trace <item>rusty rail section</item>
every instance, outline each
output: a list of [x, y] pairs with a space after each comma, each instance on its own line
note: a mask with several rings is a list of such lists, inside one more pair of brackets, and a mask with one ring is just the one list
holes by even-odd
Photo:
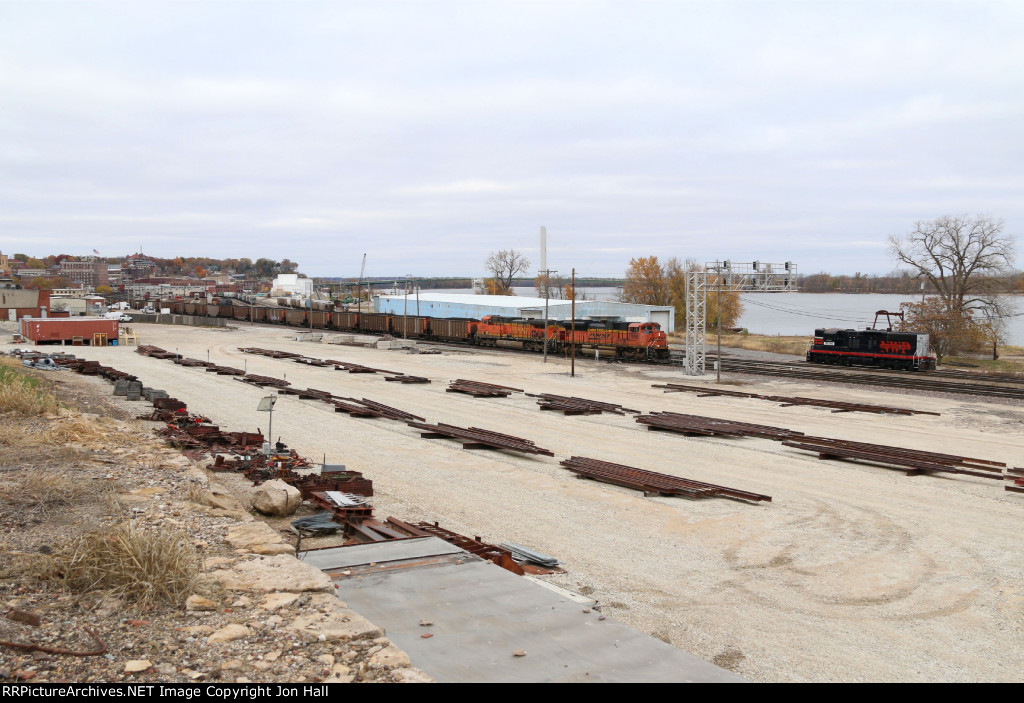
[[464, 379], [458, 379], [451, 382], [449, 387], [445, 392], [455, 392], [468, 394], [474, 397], [507, 397], [516, 392], [524, 392], [523, 390], [506, 386], [475, 381]]
[[289, 359], [303, 356], [300, 354], [276, 350], [265, 349], [254, 347], [243, 347], [237, 349], [244, 353], [260, 355], [278, 359]]
[[783, 441], [783, 445], [818, 454], [820, 459], [856, 459], [876, 463], [893, 465], [905, 469], [907, 475], [915, 475], [925, 472], [946, 472], [999, 480], [1003, 478], [1004, 463], [904, 448], [819, 437], [794, 437]]
[[1004, 486], [1006, 491], [1024, 493], [1024, 468], [1020, 467], [1015, 467], [1006, 469], [1006, 476], [1007, 482]]
[[551, 410], [560, 411], [567, 415], [587, 415], [600, 414], [605, 412], [620, 415], [624, 415], [628, 413], [638, 414], [642, 411], [631, 409], [615, 404], [575, 397], [567, 397], [544, 393], [540, 394], [527, 393], [526, 396], [538, 398], [537, 402], [541, 410]]
[[484, 542], [478, 535], [471, 538], [440, 527], [437, 522], [433, 523], [421, 522], [414, 524], [407, 523], [390, 516], [386, 522], [400, 530], [408, 533], [414, 537], [423, 537], [432, 536], [437, 537], [476, 556], [490, 561], [503, 568], [519, 575], [524, 575], [525, 571], [514, 559], [512, 553], [505, 548]]
[[449, 438], [462, 441], [464, 449], [507, 449], [518, 452], [541, 455], [554, 456], [553, 452], [536, 446], [532, 441], [479, 428], [463, 428], [442, 423], [436, 425], [420, 422], [407, 422], [409, 426], [424, 430], [421, 434], [421, 438]]
[[385, 378], [386, 381], [397, 382], [405, 384], [427, 384], [431, 383], [430, 379], [425, 377], [406, 375], [402, 374], [400, 375], [390, 376]]
[[831, 408], [833, 413], [846, 412], [859, 412], [885, 414], [910, 415], [926, 415], [941, 416], [936, 412], [914, 410], [900, 407], [826, 400], [801, 397], [793, 397], [770, 395], [748, 392], [736, 391], [700, 386], [693, 386], [671, 383], [666, 384], [652, 384], [653, 388], [664, 389], [665, 393], [676, 392], [695, 392], [699, 397], [720, 396], [746, 398], [753, 398], [780, 403], [781, 407], [800, 406], [810, 406]]
[[354, 363], [331, 359], [319, 359], [291, 352], [253, 347], [242, 347], [238, 349], [244, 353], [255, 354], [277, 359], [284, 359], [310, 366], [326, 368], [332, 367], [336, 370], [352, 373], [378, 374], [385, 374], [390, 376], [385, 380], [394, 381], [400, 381], [404, 383], [430, 383], [429, 379], [421, 377], [409, 376], [399, 372], [370, 367]]
[[289, 382], [282, 379], [252, 374], [247, 374], [244, 376], [235, 378], [235, 380], [243, 382], [260, 387], [269, 387], [281, 389], [291, 385]]
[[671, 431], [689, 436], [694, 435], [713, 436], [717, 435], [741, 437], [757, 437], [777, 440], [801, 436], [803, 433], [783, 428], [746, 423], [715, 418], [667, 412], [654, 412], [649, 415], [637, 417], [636, 422], [647, 426], [649, 430]]
[[136, 353], [147, 356], [159, 359], [177, 359], [181, 358], [180, 354], [169, 352], [159, 347], [148, 345], [140, 345], [136, 347]]
[[769, 496], [645, 470], [633, 467], [582, 457], [573, 457], [560, 462], [561, 466], [576, 474], [580, 478], [587, 478], [639, 490], [647, 494], [670, 495], [681, 495], [692, 498], [703, 498], [717, 496], [722, 496], [755, 502], [761, 501], [772, 502]]

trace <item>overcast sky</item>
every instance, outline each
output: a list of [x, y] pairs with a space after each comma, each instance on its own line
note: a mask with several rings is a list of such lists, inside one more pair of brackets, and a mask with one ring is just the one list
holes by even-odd
[[481, 275], [489, 252], [515, 247], [539, 265], [539, 226], [548, 226], [549, 266], [563, 273], [621, 276], [632, 256], [797, 262], [801, 272], [883, 273], [893, 269], [885, 238], [943, 214], [982, 213], [1003, 219], [1024, 252], [1024, 3], [964, 2], [387, 2], [0, 2], [0, 252], [127, 255], [291, 258], [310, 276], [356, 276], [365, 251], [368, 275]]

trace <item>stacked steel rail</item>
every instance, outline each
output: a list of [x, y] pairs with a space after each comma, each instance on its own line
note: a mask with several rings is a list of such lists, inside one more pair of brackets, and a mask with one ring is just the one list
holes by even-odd
[[899, 407], [837, 401], [799, 397], [794, 397], [770, 395], [751, 392], [734, 391], [704, 386], [694, 386], [671, 383], [666, 384], [652, 384], [653, 388], [664, 389], [665, 393], [678, 392], [690, 392], [695, 393], [700, 397], [724, 396], [728, 397], [753, 398], [780, 403], [781, 407], [800, 406], [810, 406], [831, 408], [834, 413], [844, 412], [860, 412], [882, 414], [913, 415], [918, 414], [940, 416], [937, 412], [913, 410]]
[[445, 392], [455, 392], [467, 394], [476, 397], [509, 397], [512, 393], [523, 392], [523, 390], [506, 386], [475, 381], [464, 379], [458, 379], [451, 382], [450, 386]]
[[654, 412], [648, 415], [637, 417], [636, 422], [647, 426], [649, 430], [659, 430], [670, 431], [686, 435], [699, 435], [712, 436], [717, 435], [743, 437], [758, 437], [778, 440], [802, 435], [803, 433], [783, 428], [747, 423], [715, 418], [669, 412]]
[[856, 459], [876, 463], [894, 465], [905, 469], [907, 476], [930, 472], [946, 472], [993, 479], [1002, 479], [1005, 463], [904, 448], [819, 437], [794, 437], [783, 441], [783, 445], [818, 454], [820, 459]]
[[1006, 469], [1006, 476], [1007, 482], [1004, 486], [1006, 491], [1024, 493], [1024, 468], [1020, 467], [1015, 467]]
[[540, 394], [526, 393], [527, 396], [538, 398], [537, 402], [541, 410], [549, 410], [560, 411], [567, 415], [589, 415], [607, 413], [622, 415], [629, 413], [639, 414], [641, 411], [625, 408], [620, 405], [575, 397], [567, 397], [544, 393]]
[[148, 356], [159, 359], [176, 359], [181, 358], [179, 354], [170, 352], [158, 347], [150, 345], [140, 345], [136, 347], [136, 352], [144, 356]]
[[554, 456], [553, 452], [536, 446], [532, 441], [479, 428], [463, 428], [443, 423], [433, 425], [422, 422], [407, 422], [409, 426], [424, 430], [421, 434], [422, 438], [430, 439], [437, 438], [448, 438], [462, 441], [464, 449], [507, 449], [524, 453]]
[[635, 489], [647, 494], [670, 495], [681, 495], [692, 498], [703, 498], [715, 496], [723, 496], [755, 502], [773, 500], [769, 496], [645, 470], [633, 467], [582, 457], [574, 457], [560, 462], [561, 466], [576, 474], [579, 478], [587, 478]]

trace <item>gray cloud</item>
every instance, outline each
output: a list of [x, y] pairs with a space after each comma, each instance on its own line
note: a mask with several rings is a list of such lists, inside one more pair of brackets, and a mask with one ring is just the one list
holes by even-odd
[[620, 275], [633, 255], [799, 262], [802, 271], [885, 272], [893, 266], [883, 247], [887, 236], [944, 213], [979, 212], [1005, 218], [1009, 232], [1022, 231], [1023, 13], [1011, 3], [822, 3], [515, 2], [501, 3], [21, 3], [0, 1], [0, 251], [125, 254], [142, 247], [155, 255], [265, 256], [297, 260], [312, 275], [352, 275], [367, 250], [370, 274], [479, 274], [489, 251], [515, 246], [537, 261], [537, 227], [548, 226], [551, 267], [594, 275]]

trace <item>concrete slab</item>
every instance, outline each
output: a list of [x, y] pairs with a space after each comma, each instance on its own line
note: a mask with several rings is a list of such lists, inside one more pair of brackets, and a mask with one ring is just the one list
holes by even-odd
[[[742, 682], [742, 678], [609, 618], [568, 598], [466, 553], [467, 561], [363, 573], [350, 578], [334, 576], [339, 598], [386, 631], [388, 637], [411, 657], [413, 664], [441, 682]], [[399, 542], [361, 545], [363, 561], [372, 554], [374, 563], [394, 561], [389, 550], [409, 547]], [[525, 651], [525, 656], [514, 656], [517, 650]]]

